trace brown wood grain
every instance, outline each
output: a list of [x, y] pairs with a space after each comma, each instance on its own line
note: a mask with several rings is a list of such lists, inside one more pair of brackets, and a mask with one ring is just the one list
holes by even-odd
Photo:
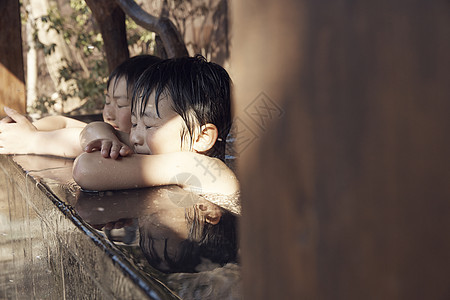
[[24, 76], [22, 50], [21, 25], [18, 0], [4, 0], [0, 2], [0, 91], [0, 116], [4, 116], [3, 106], [8, 106], [22, 113], [26, 112]]
[[[237, 117], [257, 136], [252, 143], [239, 150], [239, 172], [243, 194], [243, 214], [241, 228], [244, 293], [245, 299], [450, 299], [450, 225], [449, 221], [450, 207], [450, 83], [450, 1], [407, 1], [306, 1], [233, 1], [233, 43], [232, 61]], [[270, 114], [258, 100], [261, 91], [280, 108], [282, 114]]]

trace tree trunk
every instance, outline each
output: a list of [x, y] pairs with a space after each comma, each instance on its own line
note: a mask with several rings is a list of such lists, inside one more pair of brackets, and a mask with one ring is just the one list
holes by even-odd
[[181, 36], [177, 29], [170, 19], [163, 17], [158, 18], [147, 13], [138, 5], [132, 0], [116, 0], [116, 1], [127, 15], [131, 17], [137, 24], [150, 31], [154, 32], [159, 35], [164, 45], [166, 54], [170, 58], [175, 57], [188, 56], [188, 52]]
[[129, 57], [129, 53], [126, 34], [125, 19], [125, 15], [121, 8], [113, 1], [105, 0], [86, 0], [86, 4], [89, 6], [100, 29], [104, 43], [104, 49], [107, 59], [109, 72], [111, 72], [121, 63]]
[[[47, 0], [28, 0], [29, 4], [29, 18], [32, 18], [36, 23], [36, 28], [39, 41], [45, 45], [55, 44], [56, 45], [53, 52], [45, 56], [46, 65], [50, 76], [54, 84], [56, 91], [68, 92], [68, 88], [71, 84], [70, 82], [66, 82], [59, 77], [60, 70], [73, 60], [71, 58], [71, 53], [61, 34], [52, 29], [48, 30], [48, 25], [41, 20], [41, 17], [47, 15], [51, 5], [56, 5], [56, 2]], [[54, 108], [60, 113], [64, 112], [64, 104], [58, 96], [58, 101]]]

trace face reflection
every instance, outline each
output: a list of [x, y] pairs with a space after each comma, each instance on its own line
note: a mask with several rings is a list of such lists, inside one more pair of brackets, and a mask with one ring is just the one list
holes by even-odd
[[184, 122], [181, 116], [174, 111], [172, 107], [172, 101], [169, 96], [161, 95], [158, 105], [159, 117], [157, 113], [155, 103], [155, 96], [154, 91], [150, 96], [149, 100], [142, 116], [137, 113], [131, 116], [132, 126], [130, 136], [130, 140], [134, 147], [135, 152], [141, 154], [162, 154], [182, 151], [186, 147], [182, 147], [181, 138], [184, 126]]
[[180, 249], [179, 248], [181, 243], [188, 238], [188, 225], [185, 216], [185, 209], [175, 204], [170, 199], [160, 199], [163, 201], [157, 201], [152, 204], [152, 214], [139, 218], [140, 236], [145, 235], [145, 239], [150, 242], [151, 240], [151, 247], [157, 256], [163, 260], [155, 267], [161, 270], [170, 271], [170, 267], [164, 259], [166, 250], [168, 257], [175, 259], [178, 257]]
[[[195, 241], [193, 236], [188, 233], [192, 230], [193, 225], [196, 221], [187, 221], [186, 212], [192, 216], [193, 210], [197, 210], [197, 221], [201, 223], [205, 222], [209, 223], [208, 218], [211, 212], [216, 210], [221, 211], [218, 206], [204, 199], [198, 198], [196, 202], [193, 206], [183, 207], [176, 203], [181, 199], [167, 198], [161, 198], [162, 201], [154, 201], [149, 207], [153, 213], [144, 217], [139, 218], [140, 242], [141, 248], [145, 254], [150, 256], [149, 263], [154, 267], [165, 272], [173, 272], [179, 269], [173, 269], [174, 265], [169, 262], [172, 261], [175, 265], [187, 263], [188, 265], [181, 266], [187, 268], [196, 267], [189, 264], [196, 261], [198, 253], [193, 252], [189, 245], [198, 244], [199, 241]], [[181, 193], [175, 190], [175, 193], [167, 193], [168, 197], [186, 196], [186, 193]], [[221, 213], [218, 216], [220, 221]]]
[[105, 122], [110, 124], [116, 129], [124, 132], [129, 133], [131, 128], [131, 101], [128, 97], [127, 88], [127, 84], [125, 78], [121, 77], [116, 83], [114, 78], [112, 79], [109, 86], [108, 91], [106, 95], [105, 104], [103, 111], [103, 118]]

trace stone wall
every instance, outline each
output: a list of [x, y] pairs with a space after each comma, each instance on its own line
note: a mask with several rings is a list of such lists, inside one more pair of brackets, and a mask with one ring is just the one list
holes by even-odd
[[[24, 170], [9, 156], [0, 155], [0, 299], [7, 299], [126, 299], [176, 299], [175, 295], [157, 280], [143, 275], [118, 248], [93, 230], [73, 211], [69, 203], [74, 199], [70, 192], [69, 182], [61, 195], [56, 189], [52, 191], [45, 185], [39, 182], [39, 178]], [[48, 164], [47, 169], [54, 173], [69, 174], [66, 180], [70, 181], [71, 160], [59, 159], [55, 165]]]

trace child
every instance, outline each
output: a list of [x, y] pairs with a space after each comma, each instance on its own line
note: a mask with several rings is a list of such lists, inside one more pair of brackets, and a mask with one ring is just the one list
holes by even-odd
[[[105, 123], [94, 122], [88, 125], [81, 134], [81, 145], [87, 152], [80, 155], [75, 162], [73, 172], [74, 180], [83, 188], [89, 190], [105, 190], [167, 185], [177, 185], [200, 194], [216, 194], [232, 196], [239, 192], [239, 184], [234, 174], [223, 162], [225, 151], [225, 141], [231, 125], [230, 78], [225, 70], [217, 64], [207, 62], [204, 58], [197, 56], [164, 60], [155, 64], [144, 72], [136, 84], [132, 102], [132, 128], [129, 136], [119, 133], [111, 126]], [[92, 152], [98, 149], [102, 151]]]
[[[52, 155], [73, 158], [83, 152], [79, 144], [79, 136], [86, 123], [66, 117], [60, 116], [53, 116], [44, 118], [32, 123], [28, 121], [28, 119], [12, 109], [5, 107], [5, 112], [9, 115], [0, 122], [0, 154], [31, 154]], [[147, 67], [160, 60], [159, 58], [149, 55], [142, 55], [128, 59], [116, 68], [111, 74], [107, 83], [107, 91], [105, 105], [103, 111], [103, 117], [105, 122], [110, 124], [119, 130], [129, 133], [131, 126], [130, 116], [131, 114], [131, 91], [137, 79]], [[14, 121], [16, 123], [7, 123]]]

